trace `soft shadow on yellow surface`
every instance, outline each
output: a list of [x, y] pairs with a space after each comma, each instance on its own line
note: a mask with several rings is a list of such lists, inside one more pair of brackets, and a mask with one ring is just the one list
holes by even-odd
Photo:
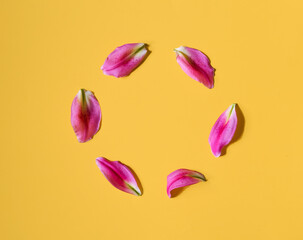
[[236, 107], [237, 119], [237, 127], [233, 137], [230, 143], [222, 149], [221, 156], [224, 156], [226, 154], [228, 146], [232, 145], [235, 142], [241, 139], [242, 136], [244, 131], [245, 125], [245, 118], [242, 111], [237, 103]]
[[[257, 240], [299, 240], [303, 239], [302, 225], [303, 219], [303, 163], [301, 157], [303, 110], [302, 106], [303, 24], [303, 2], [298, 0], [283, 1], [271, 0], [241, 1], [205, 0], [105, 1], [12, 0], [1, 2], [0, 14], [1, 36], [0, 79], [1, 99], [0, 140], [0, 240], [69, 239], [138, 239], [151, 240], [158, 239]], [[94, 92], [101, 106], [102, 114], [102, 127], [91, 141], [82, 144], [78, 143], [70, 122], [70, 110], [72, 101], [81, 87]], [[108, 55], [118, 46], [135, 42], [147, 43], [151, 52], [144, 62], [127, 77], [120, 79], [104, 75], [100, 68]], [[208, 55], [215, 70], [215, 86], [211, 90], [186, 75], [177, 63], [173, 49], [182, 45], [198, 49]], [[100, 155], [112, 160], [117, 159], [134, 169], [145, 192], [139, 197], [119, 191], [106, 180], [94, 161]], [[208, 139], [212, 126], [223, 111], [233, 103], [237, 103], [238, 129], [224, 156], [216, 159], [211, 152]], [[203, 172], [209, 181], [190, 186], [170, 200], [166, 193], [166, 176], [179, 167]]]
[[136, 181], [138, 186], [141, 191], [142, 196], [144, 192], [144, 190], [140, 180], [134, 170], [130, 167], [126, 165], [130, 170], [132, 173]]
[[193, 186], [192, 185], [188, 186], [179, 188], [177, 188], [171, 191], [171, 198], [174, 198], [178, 196], [187, 189], [187, 188]]

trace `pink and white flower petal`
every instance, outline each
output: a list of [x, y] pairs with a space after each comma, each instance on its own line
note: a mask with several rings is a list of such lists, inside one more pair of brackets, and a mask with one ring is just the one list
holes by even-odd
[[232, 104], [232, 105], [228, 107], [228, 109], [223, 112], [217, 120], [211, 130], [209, 138], [209, 145], [210, 143], [211, 150], [215, 157], [220, 157], [221, 153], [223, 147], [229, 144], [233, 137], [236, 130], [237, 124], [236, 104]]
[[209, 89], [213, 88], [214, 84], [214, 73], [215, 69], [211, 66], [210, 61], [206, 55], [200, 51], [199, 50], [187, 47], [182, 46], [173, 50], [177, 53], [176, 54], [177, 58], [176, 59], [178, 63], [184, 72], [189, 76], [195, 80], [199, 82], [204, 84]]
[[108, 75], [113, 76], [118, 78], [121, 77], [127, 76], [144, 61], [145, 58], [148, 51], [145, 44], [143, 43], [132, 43], [130, 44], [126, 44], [116, 48], [112, 53], [110, 53], [105, 62], [101, 68], [101, 69], [105, 75]]
[[96, 163], [102, 173], [105, 177], [113, 186], [122, 191], [138, 196], [142, 195], [139, 187], [133, 174], [129, 168], [125, 165], [118, 161], [111, 161], [103, 157], [101, 157], [96, 159]]
[[175, 189], [195, 184], [202, 181], [206, 181], [206, 180], [205, 176], [201, 173], [199, 172], [186, 169], [179, 169], [171, 173], [167, 176], [167, 194], [171, 199], [171, 191]]
[[84, 89], [81, 89], [73, 100], [71, 108], [71, 124], [79, 142], [83, 143], [93, 138], [93, 137], [98, 131], [100, 127], [101, 119], [101, 109], [98, 101], [92, 92]]

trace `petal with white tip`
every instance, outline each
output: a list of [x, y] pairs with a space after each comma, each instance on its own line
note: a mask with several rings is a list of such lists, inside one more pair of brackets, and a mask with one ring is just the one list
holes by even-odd
[[136, 68], [143, 62], [147, 55], [148, 51], [145, 43], [132, 43], [130, 44], [126, 44], [116, 48], [112, 53], [110, 53], [106, 60], [101, 68], [101, 69], [105, 75], [108, 75], [113, 76], [118, 78], [127, 76]]
[[203, 174], [196, 171], [185, 169], [179, 169], [171, 173], [167, 176], [167, 194], [170, 199], [172, 197], [171, 192], [172, 190], [183, 187], [195, 184], [202, 181], [207, 181], [204, 175]]
[[93, 137], [98, 131], [100, 127], [101, 121], [101, 111], [100, 106], [98, 101], [92, 92], [84, 89], [81, 89], [73, 100], [71, 108], [71, 123], [75, 133], [79, 142], [83, 143], [93, 138]]
[[102, 173], [109, 182], [115, 187], [120, 190], [137, 196], [141, 196], [142, 194], [140, 189], [133, 174], [129, 168], [125, 165], [118, 161], [111, 161], [103, 157], [101, 157], [96, 159], [96, 163]]
[[233, 137], [237, 127], [237, 119], [236, 108], [236, 104], [232, 104], [232, 105], [228, 107], [228, 109], [223, 112], [217, 120], [211, 130], [209, 138], [209, 142], [211, 149], [211, 150], [215, 157], [220, 157], [221, 153], [223, 147], [229, 144]]
[[173, 50], [176, 52], [176, 59], [178, 63], [184, 72], [189, 76], [195, 80], [199, 82], [204, 84], [206, 87], [210, 89], [214, 87], [214, 73], [215, 69], [211, 66], [209, 58], [203, 53], [200, 51], [196, 49], [188, 47], [182, 46]]

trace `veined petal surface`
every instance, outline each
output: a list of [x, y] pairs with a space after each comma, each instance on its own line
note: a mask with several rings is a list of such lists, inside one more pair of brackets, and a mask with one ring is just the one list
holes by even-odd
[[229, 144], [233, 137], [236, 130], [237, 124], [236, 104], [232, 104], [232, 105], [228, 107], [228, 109], [223, 112], [217, 120], [211, 130], [209, 138], [209, 145], [210, 143], [211, 150], [215, 157], [220, 157], [221, 153], [223, 147]]
[[71, 108], [71, 123], [75, 133], [79, 142], [83, 143], [93, 138], [93, 137], [98, 131], [100, 127], [101, 119], [101, 109], [98, 101], [92, 92], [84, 89], [81, 89], [73, 100]]
[[206, 181], [206, 180], [205, 176], [201, 173], [196, 171], [185, 169], [179, 169], [171, 173], [167, 176], [167, 194], [170, 199], [171, 197], [171, 191], [178, 188], [184, 187], [190, 185], [195, 184], [202, 181]]
[[105, 75], [108, 75], [113, 76], [118, 78], [127, 76], [136, 68], [142, 63], [147, 55], [148, 51], [145, 43], [132, 43], [130, 44], [126, 44], [116, 48], [112, 53], [110, 53], [105, 62], [101, 68], [101, 69]]
[[176, 59], [178, 63], [184, 72], [189, 76], [195, 80], [203, 84], [208, 88], [210, 89], [214, 87], [214, 73], [215, 69], [211, 66], [209, 58], [203, 53], [200, 51], [196, 49], [188, 47], [182, 46], [173, 50], [176, 52]]
[[101, 157], [96, 159], [96, 163], [102, 173], [105, 177], [113, 186], [122, 191], [138, 196], [142, 195], [139, 187], [133, 174], [129, 168], [125, 165], [118, 161], [111, 161], [103, 157]]

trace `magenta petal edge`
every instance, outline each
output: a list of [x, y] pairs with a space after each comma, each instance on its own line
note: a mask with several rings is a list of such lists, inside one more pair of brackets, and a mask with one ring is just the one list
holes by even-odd
[[212, 152], [215, 157], [219, 157], [223, 148], [224, 147], [229, 144], [233, 137], [237, 127], [237, 119], [236, 108], [236, 104], [232, 104], [223, 112], [217, 120], [212, 128], [208, 139], [211, 149]]
[[171, 173], [167, 176], [167, 194], [170, 199], [172, 197], [171, 192], [172, 190], [183, 187], [195, 184], [202, 181], [207, 181], [205, 177], [202, 173], [196, 171], [185, 169], [179, 169]]
[[81, 143], [86, 142], [93, 138], [94, 135], [99, 131], [101, 123], [101, 109], [98, 101], [93, 92], [83, 89], [81, 89], [73, 100], [71, 108], [71, 124], [79, 142]]
[[214, 75], [215, 69], [211, 66], [209, 58], [203, 53], [200, 51], [196, 49], [188, 47], [182, 46], [173, 50], [176, 52], [176, 59], [181, 68], [188, 76], [197, 81], [205, 85], [206, 87], [210, 89], [214, 87]]
[[147, 55], [148, 51], [146, 44], [142, 43], [130, 43], [117, 47], [113, 52], [109, 54], [103, 65], [101, 69], [105, 75], [110, 75], [118, 78], [127, 76], [143, 62]]
[[120, 190], [137, 196], [141, 196], [142, 194], [140, 188], [139, 188], [136, 180], [135, 177], [132, 172], [127, 166], [122, 163], [118, 161], [111, 161], [103, 157], [100, 157], [96, 159], [96, 163], [102, 173], [109, 182], [115, 187]]

